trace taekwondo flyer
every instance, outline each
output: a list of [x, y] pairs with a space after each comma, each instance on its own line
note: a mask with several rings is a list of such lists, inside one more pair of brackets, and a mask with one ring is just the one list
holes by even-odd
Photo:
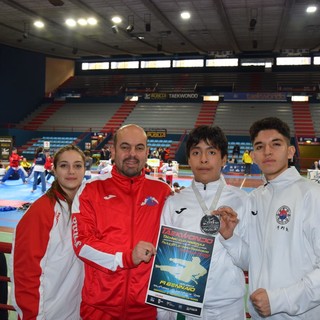
[[153, 264], [146, 299], [146, 303], [175, 312], [187, 314], [195, 316], [201, 316], [203, 305], [206, 285], [208, 276], [215, 238], [212, 236], [163, 225], [160, 229], [158, 238], [157, 251]]

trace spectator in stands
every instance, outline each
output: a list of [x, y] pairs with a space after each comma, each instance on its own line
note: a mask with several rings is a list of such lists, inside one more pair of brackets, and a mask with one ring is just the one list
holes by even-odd
[[238, 158], [240, 155], [240, 146], [237, 144], [235, 144], [233, 148], [232, 155], [233, 156], [236, 158]]
[[85, 171], [85, 158], [83, 152], [75, 146], [67, 145], [55, 153], [53, 167], [55, 178], [50, 189], [30, 206], [17, 225], [13, 244], [12, 259], [13, 268], [11, 276], [12, 284], [13, 304], [19, 315], [20, 319], [45, 319], [49, 320], [68, 319], [80, 319], [80, 311], [81, 291], [84, 273], [83, 264], [75, 255], [72, 247], [70, 210], [74, 196], [83, 180]]
[[85, 156], [85, 170], [86, 168], [85, 174], [85, 178], [86, 180], [90, 179], [92, 175], [91, 170], [91, 169], [93, 162], [93, 158], [91, 156], [91, 152], [89, 150], [85, 150], [84, 152]]
[[[185, 188], [183, 192], [178, 193], [168, 199], [165, 204], [161, 220], [163, 224], [199, 233], [205, 233], [215, 236], [215, 241], [207, 283], [203, 310], [200, 319], [231, 320], [241, 320], [245, 319], [244, 296], [246, 292], [244, 274], [241, 268], [236, 266], [227, 251], [221, 246], [222, 236], [218, 234], [220, 228], [213, 228], [213, 223], [209, 219], [211, 212], [219, 208], [219, 214], [224, 212], [226, 205], [230, 211], [236, 210], [239, 214], [241, 222], [237, 228], [236, 233], [242, 236], [244, 232], [248, 196], [245, 191], [235, 187], [227, 185], [221, 173], [221, 169], [225, 165], [227, 160], [228, 144], [226, 136], [219, 127], [215, 127], [202, 125], [192, 130], [189, 134], [186, 144], [187, 159], [194, 176], [191, 186]], [[171, 312], [159, 310], [159, 320], [176, 319]], [[189, 320], [197, 318], [192, 316], [185, 316]], [[204, 257], [201, 262], [205, 264]]]
[[123, 319], [138, 320], [145, 319], [156, 320], [156, 308], [145, 303], [147, 289], [152, 262], [152, 256], [156, 253], [155, 248], [162, 208], [165, 200], [172, 192], [166, 184], [144, 174], [144, 168], [148, 153], [146, 134], [142, 128], [136, 125], [130, 124], [120, 128], [114, 136], [114, 142], [111, 152], [115, 163], [110, 174], [100, 176], [87, 182], [79, 191], [73, 203], [72, 213], [74, 248], [77, 254], [85, 263], [85, 279], [82, 293], [81, 316], [82, 320], [103, 319]]
[[44, 151], [43, 147], [38, 147], [36, 151], [35, 158], [34, 166], [33, 171], [34, 173], [33, 188], [31, 192], [33, 192], [37, 189], [37, 185], [38, 177], [39, 176], [41, 180], [41, 183], [42, 193], [45, 193], [46, 189], [45, 171], [45, 167], [44, 166], [46, 162], [46, 156], [43, 151]]
[[316, 159], [311, 167], [311, 169], [316, 170], [320, 170], [319, 160], [318, 162]]
[[243, 263], [243, 259], [249, 260], [249, 311], [253, 319], [306, 319], [315, 320], [319, 319], [320, 309], [320, 231], [320, 186], [301, 176], [295, 167], [288, 167], [288, 160], [294, 155], [295, 147], [290, 144], [290, 130], [288, 125], [278, 118], [270, 117], [254, 122], [250, 129], [250, 135], [253, 145], [253, 158], [263, 173], [266, 183], [250, 193], [250, 203], [246, 236], [249, 246], [246, 250], [239, 239], [231, 234], [236, 221], [231, 214], [226, 219], [222, 217], [224, 222], [223, 227], [229, 234], [223, 244], [227, 248], [236, 263]]
[[250, 175], [251, 173], [251, 167], [253, 162], [252, 158], [248, 149], [246, 149], [242, 157], [242, 161], [245, 165], [245, 175]]
[[20, 177], [22, 179], [23, 183], [26, 183], [26, 180], [24, 172], [21, 170], [20, 166], [20, 162], [23, 158], [23, 157], [18, 155], [16, 146], [15, 148], [14, 146], [12, 149], [12, 152], [9, 158], [9, 163], [10, 161], [9, 167], [7, 171], [0, 182], [0, 184], [3, 184], [7, 179], [8, 181], [9, 177], [17, 173]]

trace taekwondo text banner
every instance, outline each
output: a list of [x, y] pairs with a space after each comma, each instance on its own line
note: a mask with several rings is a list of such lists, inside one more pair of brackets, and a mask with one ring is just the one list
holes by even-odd
[[214, 243], [215, 238], [209, 235], [197, 233], [167, 226], [161, 226], [158, 239], [157, 249], [157, 253], [154, 260], [146, 299], [146, 303], [172, 311], [197, 316], [201, 316], [203, 305], [206, 286]]

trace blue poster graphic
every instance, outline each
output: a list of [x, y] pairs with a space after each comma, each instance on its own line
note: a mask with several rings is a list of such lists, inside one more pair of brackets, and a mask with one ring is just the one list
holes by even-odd
[[154, 260], [147, 293], [146, 302], [155, 306], [177, 312], [193, 315], [200, 316], [202, 311], [206, 285], [207, 281], [215, 238], [209, 235], [196, 233], [182, 229], [166, 226], [161, 226], [158, 239], [157, 249], [157, 253]]

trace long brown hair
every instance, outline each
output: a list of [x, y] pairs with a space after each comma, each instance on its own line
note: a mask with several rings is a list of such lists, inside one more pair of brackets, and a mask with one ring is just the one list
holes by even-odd
[[[50, 199], [55, 200], [61, 205], [60, 199], [58, 197], [55, 191], [56, 191], [62, 195], [65, 199], [67, 201], [70, 212], [71, 212], [71, 208], [73, 199], [71, 199], [61, 187], [57, 180], [55, 179], [52, 184], [51, 186], [46, 193], [46, 194]], [[61, 148], [55, 153], [53, 161], [53, 167], [56, 168], [59, 160], [61, 156], [61, 154], [67, 151], [75, 151], [79, 153], [82, 159], [84, 165], [85, 163], [85, 156], [82, 150], [76, 146], [72, 145], [67, 145]]]

